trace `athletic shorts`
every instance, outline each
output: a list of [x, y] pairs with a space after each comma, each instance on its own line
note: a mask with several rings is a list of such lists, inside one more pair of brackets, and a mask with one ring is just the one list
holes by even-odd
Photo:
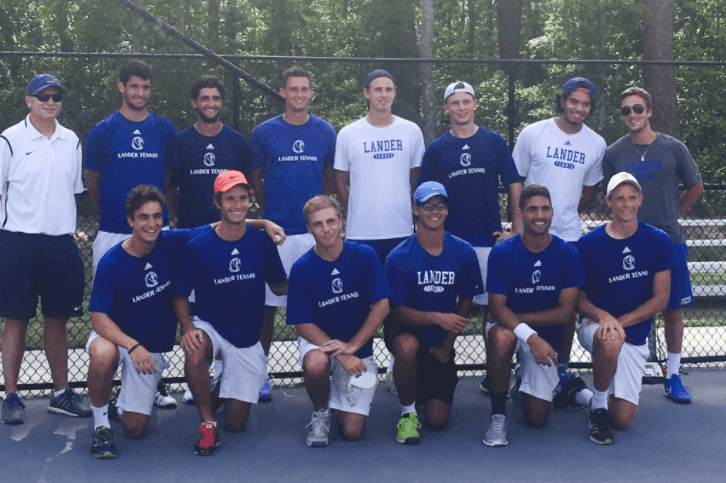
[[676, 253], [677, 263], [675, 267], [671, 270], [671, 284], [669, 301], [667, 309], [672, 310], [692, 305], [694, 302], [692, 289], [690, 275], [687, 263], [687, 256], [688, 250], [685, 244], [674, 245], [674, 249]]
[[458, 382], [457, 367], [455, 361], [455, 351], [452, 347], [449, 359], [445, 364], [440, 363], [430, 352], [421, 327], [416, 327], [404, 324], [385, 322], [384, 327], [384, 340], [387, 348], [392, 353], [393, 342], [396, 337], [405, 333], [410, 333], [417, 337], [419, 344], [417, 356], [417, 376], [416, 399], [417, 404], [422, 404], [431, 399], [437, 399], [452, 406], [455, 389]]
[[382, 239], [374, 240], [357, 240], [351, 239], [348, 241], [353, 241], [373, 248], [377, 254], [382, 265], [385, 266], [385, 262], [388, 254], [402, 242], [409, 237], [403, 237], [401, 238]]
[[[116, 233], [101, 231], [99, 230], [92, 247], [93, 253], [92, 269], [94, 278], [100, 260], [107, 251], [116, 245], [131, 237], [131, 234]], [[164, 226], [162, 230], [169, 230], [169, 226]]]
[[[367, 372], [375, 375], [376, 382], [373, 387], [366, 389], [360, 389], [359, 393], [354, 398], [354, 404], [351, 403], [346, 396], [349, 392], [349, 387], [350, 375], [345, 371], [336, 358], [331, 358], [331, 367], [330, 372], [332, 377], [330, 394], [328, 407], [331, 409], [368, 416], [378, 382], [378, 368], [373, 359], [373, 355], [361, 360], [367, 365]], [[305, 356], [310, 350], [317, 349], [318, 346], [301, 337], [298, 337], [298, 342], [300, 357], [300, 362], [303, 363]]]
[[72, 235], [53, 236], [40, 234], [30, 234], [0, 230], [0, 317], [23, 321], [36, 317], [39, 298], [41, 302], [42, 313], [48, 317], [67, 318], [83, 315], [83, 299], [85, 286], [84, 267], [80, 251]]
[[[488, 258], [490, 253], [492, 249], [491, 247], [473, 247], [478, 259], [482, 279], [486, 284], [487, 276]], [[488, 306], [488, 292], [484, 292], [484, 293], [480, 295], [476, 295], [473, 300], [476, 304], [484, 306]]]
[[267, 363], [265, 354], [259, 341], [254, 345], [246, 348], [238, 348], [221, 336], [211, 324], [193, 316], [193, 322], [196, 328], [204, 331], [211, 339], [213, 346], [213, 360], [220, 354], [224, 365], [224, 370], [221, 376], [219, 398], [233, 399], [254, 404], [258, 403], [259, 391], [266, 377]]
[[[309, 233], [304, 234], [294, 235], [287, 236], [285, 242], [277, 247], [285, 272], [289, 275], [293, 264], [303, 255], [316, 245], [313, 235]], [[276, 295], [270, 290], [269, 285], [266, 285], [266, 296], [265, 305], [268, 306], [282, 307], [287, 305], [287, 295]]]
[[[161, 353], [150, 353], [158, 371], [153, 374], [142, 374], [137, 372], [130, 355], [125, 348], [117, 346], [119, 353], [119, 360], [118, 364], [122, 366], [121, 373], [121, 391], [116, 405], [125, 411], [151, 416], [158, 384], [162, 377], [163, 371], [169, 367], [169, 363], [165, 359]], [[90, 344], [99, 336], [95, 331], [91, 331], [85, 350], [89, 352]]]
[[[647, 344], [635, 345], [625, 342], [622, 347], [617, 362], [617, 368], [608, 392], [615, 397], [638, 405], [645, 365], [650, 354]], [[578, 338], [582, 347], [592, 354], [594, 333], [599, 326], [598, 322], [587, 326], [588, 319], [584, 318], [577, 328]]]
[[[537, 363], [532, 354], [529, 345], [517, 338], [517, 343], [515, 351], [518, 357], [522, 379], [520, 389], [524, 393], [528, 394], [539, 399], [551, 402], [553, 398], [553, 393], [559, 382], [556, 360], [551, 366], [543, 365]], [[487, 336], [490, 329], [496, 324], [488, 322], [485, 327]]]

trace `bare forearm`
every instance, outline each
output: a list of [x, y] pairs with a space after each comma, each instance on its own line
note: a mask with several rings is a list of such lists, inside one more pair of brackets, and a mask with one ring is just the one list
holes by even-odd
[[137, 341], [134, 339], [126, 335], [110, 318], [107, 314], [99, 312], [92, 312], [92, 328], [100, 336], [118, 346], [128, 349], [136, 345]]
[[91, 197], [96, 203], [98, 205], [100, 198], [100, 194], [101, 176], [100, 172], [95, 171], [87, 169], [84, 170], [85, 186], [88, 192]]
[[349, 342], [352, 345], [358, 350], [372, 338], [380, 327], [383, 321], [390, 311], [389, 306], [388, 299], [383, 299], [374, 303], [369, 314], [360, 330], [356, 334]]
[[180, 331], [182, 335], [195, 328], [190, 315], [191, 311], [189, 302], [187, 297], [175, 296], [173, 302], [174, 311], [180, 326]]
[[599, 184], [591, 186], [583, 186], [582, 192], [578, 207], [578, 213], [584, 212], [589, 206], [592, 202], [599, 188]]
[[402, 306], [391, 309], [391, 312], [397, 322], [413, 326], [425, 327], [426, 326], [438, 325], [435, 316], [438, 312], [429, 312], [421, 311], [405, 306]]
[[522, 183], [513, 183], [509, 186], [508, 209], [511, 222], [512, 223], [511, 228], [512, 233], [516, 234], [521, 232], [522, 224], [522, 220], [518, 213], [519, 205], [522, 189]]
[[704, 190], [703, 182], [699, 182], [699, 183], [686, 189], [681, 196], [679, 202], [679, 209], [682, 216], [687, 215], [690, 210], [695, 203], [701, 196]]
[[299, 336], [305, 339], [309, 342], [318, 346], [320, 346], [332, 339], [316, 325], [312, 323], [307, 323], [305, 324], [300, 324], [295, 326], [296, 331]]
[[651, 317], [667, 308], [670, 292], [670, 287], [671, 273], [669, 269], [655, 274], [654, 283], [653, 296], [647, 301], [633, 311], [618, 318], [618, 320], [623, 327], [627, 327], [638, 323]]
[[348, 181], [349, 174], [345, 171], [335, 170], [335, 180], [336, 192], [340, 202], [340, 206], [343, 211], [347, 211], [348, 207], [349, 194]]

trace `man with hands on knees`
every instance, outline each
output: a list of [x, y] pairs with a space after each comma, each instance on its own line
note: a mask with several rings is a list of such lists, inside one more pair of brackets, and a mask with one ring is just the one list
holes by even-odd
[[593, 395], [590, 416], [590, 439], [599, 445], [613, 444], [614, 436], [609, 424], [623, 431], [631, 426], [637, 411], [644, 367], [650, 353], [646, 343], [656, 314], [667, 307], [670, 292], [671, 270], [678, 262], [672, 241], [665, 232], [638, 219], [638, 211], [643, 199], [640, 185], [634, 176], [626, 172], [613, 175], [608, 184], [605, 201], [612, 210], [612, 221], [583, 236], [576, 244], [584, 265], [587, 283], [579, 297], [577, 311], [583, 316], [577, 330], [581, 345], [592, 354], [593, 368]]
[[388, 297], [393, 295], [375, 250], [365, 245], [341, 239], [342, 217], [338, 203], [325, 194], [311, 198], [304, 206], [304, 217], [309, 231], [315, 239], [315, 245], [293, 264], [290, 275], [287, 318], [287, 324], [296, 327], [305, 385], [314, 409], [306, 444], [311, 447], [324, 447], [328, 445], [331, 420], [331, 410], [336, 412], [344, 437], [349, 440], [358, 440], [363, 432], [378, 381], [376, 364], [373, 359], [373, 336], [389, 312]]
[[[523, 189], [519, 204], [524, 232], [495, 245], [490, 253], [487, 280], [492, 322], [486, 324], [485, 334], [488, 339], [487, 369], [491, 386], [492, 416], [490, 426], [483, 441], [485, 445], [494, 447], [507, 445], [505, 405], [511, 372], [512, 355], [517, 352], [520, 365], [513, 390], [523, 393], [524, 413], [528, 423], [535, 428], [543, 425], [548, 415], [554, 390], [558, 383], [556, 347], [560, 346], [565, 324], [572, 319], [580, 286], [586, 282], [581, 260], [576, 248], [548, 232], [554, 213], [548, 188], [538, 185], [529, 185]], [[513, 401], [519, 399], [513, 393]]]
[[413, 211], [417, 225], [417, 232], [406, 239], [393, 250], [386, 259], [385, 271], [393, 290], [391, 323], [384, 323], [384, 336], [386, 345], [396, 359], [393, 375], [402, 409], [402, 414], [398, 424], [397, 441], [402, 444], [418, 444], [420, 423], [415, 406], [423, 404], [427, 423], [432, 429], [442, 429], [449, 418], [455, 388], [458, 382], [454, 345], [457, 335], [466, 327], [474, 296], [483, 293], [484, 289], [476, 253], [470, 244], [444, 231], [444, 221], [448, 213], [448, 196], [443, 184], [430, 181], [422, 184], [415, 190]]

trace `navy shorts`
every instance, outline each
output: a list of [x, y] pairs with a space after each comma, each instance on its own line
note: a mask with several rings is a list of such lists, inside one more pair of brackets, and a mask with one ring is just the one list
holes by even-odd
[[383, 266], [385, 266], [385, 262], [388, 254], [402, 242], [409, 237], [404, 237], [402, 238], [383, 239], [373, 240], [357, 240], [351, 239], [350, 241], [363, 244], [374, 249], [378, 256]]
[[35, 318], [39, 297], [41, 301], [42, 312], [45, 316], [63, 318], [79, 316], [83, 313], [83, 300], [85, 284], [84, 273], [84, 266], [79, 249], [72, 235], [53, 236], [38, 234], [27, 234], [0, 230], [0, 317], [23, 321]]
[[676, 253], [677, 264], [671, 271], [671, 284], [669, 300], [667, 310], [679, 309], [693, 304], [694, 302], [690, 277], [687, 261], [687, 246], [684, 244], [678, 244], [673, 246]]

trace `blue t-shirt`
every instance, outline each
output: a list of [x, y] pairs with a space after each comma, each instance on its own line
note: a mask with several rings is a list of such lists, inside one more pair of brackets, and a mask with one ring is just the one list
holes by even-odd
[[233, 169], [244, 173], [248, 169], [249, 159], [249, 148], [243, 135], [225, 125], [217, 135], [209, 137], [201, 135], [193, 125], [176, 134], [179, 163], [178, 179], [179, 187], [179, 218], [177, 226], [181, 228], [190, 228], [212, 223], [220, 220], [219, 210], [213, 204], [214, 191], [213, 186], [218, 173]]
[[[657, 273], [673, 268], [676, 264], [674, 246], [668, 235], [663, 231], [640, 221], [636, 233], [625, 239], [616, 239], [607, 234], [605, 225], [600, 227], [581, 237], [576, 246], [581, 255], [587, 279], [587, 285], [583, 287], [590, 301], [597, 307], [606, 311], [616, 318], [633, 311], [653, 297], [653, 281]], [[645, 344], [650, 332], [654, 316], [639, 323], [625, 328], [627, 342], [634, 345], [641, 345]]]
[[[554, 235], [548, 247], [540, 253], [534, 253], [525, 247], [521, 239], [519, 234], [494, 245], [488, 257], [487, 290], [490, 294], [498, 294], [507, 296], [506, 306], [516, 314], [538, 312], [558, 307], [560, 293], [563, 289], [582, 286], [586, 283], [585, 275], [581, 258], [575, 247]], [[563, 324], [549, 326], [531, 326], [534, 330], [557, 351], [561, 343], [564, 329]]]
[[478, 247], [490, 247], [494, 245], [493, 232], [502, 230], [498, 192], [499, 180], [505, 187], [521, 181], [507, 144], [500, 135], [480, 127], [475, 134], [467, 138], [458, 138], [448, 132], [430, 144], [424, 155], [417, 186], [426, 181], [436, 181], [445, 185], [449, 198], [449, 213], [445, 222], [446, 231]]
[[[291, 270], [290, 277], [287, 312], [287, 325], [311, 323], [317, 325], [329, 338], [348, 342], [359, 332], [370, 312], [373, 303], [391, 296], [392, 292], [378, 257], [372, 248], [354, 242], [344, 241], [344, 247], [338, 258], [332, 262], [322, 259], [312, 248], [296, 261]], [[371, 338], [355, 354], [359, 359], [371, 356], [373, 351]]]
[[265, 283], [273, 285], [285, 280], [286, 275], [276, 247], [264, 232], [247, 225], [245, 236], [234, 242], [226, 241], [220, 238], [214, 230], [197, 237], [185, 246], [175, 289], [176, 295], [187, 297], [195, 290], [195, 315], [211, 324], [221, 336], [238, 348], [251, 347], [258, 342], [264, 319], [265, 301]]
[[310, 113], [307, 123], [300, 125], [294, 125], [285, 121], [281, 115], [271, 119], [257, 126], [253, 131], [250, 144], [252, 167], [264, 169], [266, 207], [264, 218], [274, 222], [283, 227], [288, 235], [308, 233], [302, 212], [304, 204], [313, 197], [323, 193], [323, 168], [333, 166], [336, 141], [336, 133], [331, 124]]
[[[166, 119], [150, 112], [146, 119], [140, 122], [130, 121], [117, 111], [93, 127], [86, 138], [86, 169], [101, 173], [100, 212], [99, 230], [114, 233], [132, 234], [132, 230], [127, 221], [125, 205], [129, 192], [138, 185], [145, 184], [155, 185], [164, 193], [165, 187], [165, 172], [178, 168], [175, 128], [172, 123]], [[168, 212], [164, 206], [164, 225], [168, 225]]]
[[[484, 288], [477, 256], [470, 244], [450, 234], [445, 232], [443, 251], [437, 256], [430, 255], [420, 244], [416, 234], [411, 235], [395, 248], [386, 259], [385, 272], [393, 290], [393, 296], [390, 300], [391, 307], [406, 306], [420, 311], [429, 312], [455, 313], [458, 299], [468, 299], [483, 293]], [[439, 326], [427, 326], [422, 328], [429, 348], [441, 346], [448, 333]]]
[[183, 230], [161, 231], [154, 248], [149, 254], [143, 257], [136, 257], [126, 252], [120, 243], [108, 250], [100, 260], [94, 280], [90, 302], [89, 311], [105, 313], [127, 335], [135, 339], [150, 352], [164, 352], [172, 350], [175, 339], [177, 323], [172, 304], [174, 291], [172, 286], [176, 277], [183, 248], [191, 238], [213, 230], [209, 225], [192, 230]]

